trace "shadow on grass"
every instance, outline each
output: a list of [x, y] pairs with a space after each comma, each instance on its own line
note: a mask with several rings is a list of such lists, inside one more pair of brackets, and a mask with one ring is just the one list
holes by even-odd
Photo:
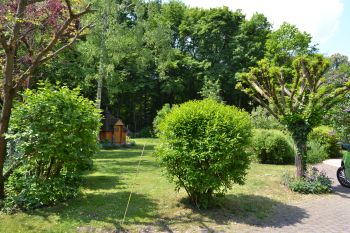
[[[49, 221], [49, 216], [53, 214], [58, 215], [61, 222], [75, 222], [82, 226], [90, 225], [93, 222], [109, 223], [113, 225], [116, 230], [121, 230], [121, 222], [123, 218], [130, 192], [117, 192], [115, 193], [96, 193], [88, 194], [74, 200], [66, 202], [56, 206], [48, 208], [38, 209], [30, 212], [31, 215], [38, 215]], [[149, 222], [141, 222], [138, 220], [146, 221], [149, 219], [153, 220], [157, 218], [157, 203], [145, 196], [145, 195], [133, 193], [127, 214], [125, 224], [149, 224]]]
[[[207, 222], [206, 218], [211, 220], [220, 225], [226, 225], [231, 222], [245, 224], [260, 227], [272, 227], [279, 228], [301, 222], [304, 219], [309, 217], [305, 210], [301, 208], [283, 203], [266, 197], [254, 195], [242, 195], [228, 195], [223, 198], [216, 199], [217, 204], [209, 209], [205, 210], [200, 210], [190, 207], [187, 199], [183, 199], [182, 202], [187, 207], [192, 209], [193, 213], [188, 214], [169, 219], [161, 219], [158, 225], [162, 230], [170, 232], [171, 225], [176, 224], [192, 223], [194, 222], [207, 231], [212, 232], [214, 230], [207, 226], [206, 221]], [[194, 212], [198, 215], [193, 215]]]
[[118, 177], [112, 176], [85, 176], [83, 179], [82, 186], [87, 189], [94, 190], [99, 190], [103, 189], [105, 190], [117, 188], [117, 186], [121, 186], [122, 184], [119, 180], [118, 182]]

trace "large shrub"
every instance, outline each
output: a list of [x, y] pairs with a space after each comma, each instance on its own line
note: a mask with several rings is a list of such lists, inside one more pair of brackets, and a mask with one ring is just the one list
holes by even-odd
[[295, 154], [295, 147], [293, 143], [293, 139], [287, 134], [279, 130], [255, 129], [253, 135], [253, 137], [251, 146], [251, 150], [255, 158], [257, 158], [259, 162], [266, 164], [290, 164], [294, 162]]
[[327, 153], [330, 158], [336, 158], [341, 156], [341, 149], [339, 143], [340, 138], [338, 136], [335, 131], [335, 130], [330, 127], [326, 126], [320, 126], [315, 128], [309, 133], [308, 137], [308, 141], [311, 142], [317, 142], [325, 147]]
[[252, 127], [249, 114], [235, 107], [227, 106], [212, 100], [207, 99], [200, 101], [191, 101], [175, 107], [167, 114], [159, 126], [159, 135], [163, 143], [157, 148], [157, 152], [161, 165], [165, 167], [166, 171], [170, 178], [176, 185], [177, 189], [184, 188], [189, 196], [192, 203], [199, 207], [206, 207], [208, 203], [215, 193], [223, 194], [233, 183], [244, 184], [244, 180], [249, 163], [249, 157], [245, 150], [249, 142], [251, 134]]
[[92, 102], [80, 96], [78, 90], [71, 90], [66, 87], [56, 88], [43, 84], [37, 91], [31, 90], [26, 90], [23, 95], [23, 102], [17, 103], [13, 111], [10, 126], [10, 134], [7, 136], [14, 148], [9, 156], [9, 161], [17, 166], [7, 183], [8, 194], [7, 203], [11, 206], [16, 206], [26, 209], [43, 205], [48, 205], [70, 197], [76, 195], [81, 172], [92, 166], [91, 156], [97, 151], [96, 139], [100, 124], [100, 114]]

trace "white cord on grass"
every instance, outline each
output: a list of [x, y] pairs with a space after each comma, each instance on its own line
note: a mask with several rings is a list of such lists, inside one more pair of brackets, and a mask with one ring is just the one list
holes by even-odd
[[137, 176], [138, 176], [140, 164], [144, 153], [146, 143], [144, 143], [141, 155], [140, 156], [137, 168], [136, 175], [135, 174], [134, 179], [132, 184], [131, 189], [128, 200], [126, 208], [124, 214], [121, 224], [121, 228], [123, 226], [126, 216], [129, 206], [131, 198], [135, 184]]

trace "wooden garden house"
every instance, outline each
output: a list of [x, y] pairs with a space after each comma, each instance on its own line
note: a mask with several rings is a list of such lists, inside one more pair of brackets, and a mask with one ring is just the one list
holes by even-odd
[[102, 125], [99, 136], [100, 136], [100, 141], [108, 141], [113, 144], [126, 144], [127, 129], [124, 125], [121, 119], [119, 119], [115, 117], [107, 110], [105, 110], [103, 114]]

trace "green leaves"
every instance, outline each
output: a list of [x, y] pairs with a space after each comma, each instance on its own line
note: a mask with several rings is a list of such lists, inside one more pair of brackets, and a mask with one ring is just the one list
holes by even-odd
[[[49, 85], [40, 84], [41, 85], [36, 91], [27, 89], [23, 94], [23, 102], [19, 102], [15, 104], [10, 124], [10, 129], [7, 138], [11, 143], [15, 144], [15, 154], [10, 154], [8, 159], [13, 160], [12, 156], [16, 156], [20, 155], [21, 166], [16, 169], [8, 184], [8, 188], [10, 191], [10, 199], [16, 204], [26, 208], [50, 204], [54, 203], [59, 200], [65, 199], [70, 195], [76, 194], [78, 186], [77, 180], [80, 176], [82, 171], [90, 167], [92, 163], [91, 158], [97, 150], [97, 144], [96, 140], [100, 124], [100, 113], [95, 107], [93, 102], [81, 97], [78, 89], [71, 90], [66, 87], [56, 88]], [[65, 189], [72, 190], [65, 194]], [[51, 192], [56, 193], [51, 198]], [[34, 187], [38, 187], [38, 191], [35, 191]], [[22, 185], [16, 188], [17, 183]], [[34, 202], [31, 198], [36, 198]], [[76, 180], [71, 184], [70, 182]]]
[[272, 164], [290, 164], [294, 162], [295, 157], [295, 153], [293, 140], [290, 135], [286, 135], [283, 131], [272, 129], [255, 129], [253, 135], [251, 149], [254, 155], [261, 163]]
[[232, 183], [243, 184], [245, 175], [249, 164], [249, 158], [245, 151], [245, 147], [249, 142], [252, 127], [249, 114], [234, 107], [224, 105], [209, 99], [201, 101], [192, 101], [173, 108], [158, 125], [159, 135], [162, 142], [156, 153], [162, 166], [164, 166], [168, 175], [175, 183], [178, 188], [185, 188], [193, 204], [202, 207], [208, 202], [214, 193], [223, 193], [231, 187]]
[[315, 54], [315, 47], [310, 46], [311, 37], [308, 34], [299, 32], [294, 26], [287, 24], [283, 24], [280, 29], [272, 33], [266, 45], [268, 51], [265, 58], [258, 62], [257, 66], [250, 68], [249, 71], [238, 75], [239, 84], [235, 86], [241, 89], [267, 110], [273, 116], [282, 123], [289, 129], [298, 148], [296, 160], [297, 170], [297, 175], [300, 177], [304, 175], [305, 162], [303, 157], [306, 151], [306, 146], [307, 136], [311, 129], [321, 123], [324, 115], [331, 108], [344, 99], [345, 94], [349, 92], [350, 88], [346, 81], [336, 86], [330, 82], [328, 82], [324, 76], [329, 67], [329, 61], [321, 55]]

